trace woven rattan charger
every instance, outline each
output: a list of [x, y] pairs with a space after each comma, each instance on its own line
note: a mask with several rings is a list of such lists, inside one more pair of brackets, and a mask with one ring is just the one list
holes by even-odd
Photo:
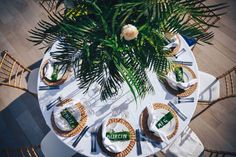
[[41, 69], [40, 70], [40, 76], [42, 80], [46, 85], [51, 86], [55, 86], [63, 84], [67, 79], [70, 73], [70, 71], [68, 70], [66, 70], [61, 79], [60, 79], [56, 81], [52, 81], [50, 80], [46, 77], [45, 76], [45, 68], [49, 62], [47, 59], [43, 64]]
[[[165, 87], [168, 91], [170, 93], [173, 95], [177, 96], [178, 97], [187, 97], [191, 95], [197, 88], [197, 83], [194, 84], [187, 89], [185, 90], [180, 89], [178, 90], [174, 89], [169, 85], [167, 81], [164, 81], [164, 85]], [[192, 69], [186, 66], [178, 64], [176, 64], [175, 67], [181, 67], [187, 70], [191, 73], [193, 79], [196, 79], [197, 78], [195, 74]]]
[[111, 118], [110, 120], [109, 118], [107, 125], [110, 125], [112, 123], [120, 123], [128, 128], [128, 129], [130, 133], [130, 142], [127, 148], [123, 151], [119, 153], [113, 153], [107, 150], [104, 146], [102, 140], [102, 125], [100, 128], [98, 132], [98, 140], [97, 140], [100, 147], [103, 152], [110, 156], [115, 157], [123, 157], [127, 155], [133, 148], [135, 144], [135, 132], [132, 126], [125, 120], [121, 118]]
[[[150, 131], [147, 124], [148, 116], [148, 111], [146, 107], [141, 114], [140, 117], [140, 125], [141, 129], [145, 135], [151, 139], [158, 141], [162, 141], [160, 137], [156, 136], [153, 132]], [[155, 110], [160, 109], [164, 109], [172, 113], [172, 115], [173, 115], [176, 122], [175, 128], [173, 132], [169, 135], [166, 137], [169, 139], [171, 139], [176, 133], [178, 129], [179, 125], [179, 123], [178, 118], [176, 113], [172, 108], [165, 104], [159, 103], [154, 103], [153, 105], [153, 109]]]
[[[57, 134], [64, 137], [70, 137], [75, 135], [81, 132], [84, 127], [86, 126], [87, 120], [87, 115], [85, 107], [79, 102], [75, 104], [77, 106], [79, 113], [80, 111], [81, 116], [80, 121], [77, 123], [79, 123], [77, 127], [70, 131], [65, 131], [61, 130], [56, 126], [54, 116], [54, 112], [52, 111], [51, 117], [51, 121], [52, 127]], [[65, 100], [57, 106], [63, 105], [62, 106], [67, 104], [67, 103], [72, 101], [72, 99], [69, 99]]]

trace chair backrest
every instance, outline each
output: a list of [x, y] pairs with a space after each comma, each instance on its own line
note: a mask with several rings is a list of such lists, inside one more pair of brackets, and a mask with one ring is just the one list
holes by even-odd
[[216, 103], [222, 100], [229, 98], [236, 97], [236, 66], [235, 66], [229, 70], [221, 75], [217, 77], [213, 83], [213, 84], [217, 82], [218, 80], [220, 83], [220, 96], [219, 98], [215, 100], [210, 102], [208, 101], [200, 101], [198, 102], [203, 103], [207, 105], [207, 107], [202, 110], [198, 113], [192, 117], [191, 121], [195, 119], [207, 110]]
[[235, 97], [236, 97], [236, 66], [234, 66], [234, 67], [227, 71], [221, 75], [217, 77], [216, 78], [211, 84], [211, 86], [207, 87], [207, 89], [211, 87], [216, 83], [219, 81], [220, 83], [220, 91], [219, 98], [210, 102], [208, 101], [199, 101], [201, 102], [209, 104], [213, 104], [217, 102], [228, 98]]
[[236, 156], [236, 152], [223, 151], [208, 149], [209, 148], [205, 148], [204, 151], [204, 156], [206, 157], [210, 156], [208, 157], [221, 156], [223, 157], [224, 156]]
[[16, 88], [21, 89], [25, 91], [29, 92], [25, 86], [24, 88], [23, 82], [23, 78], [24, 78], [26, 73], [30, 73], [32, 71], [24, 66], [14, 58], [6, 51], [6, 50], [1, 53], [2, 58], [0, 60], [0, 85], [3, 85]]
[[220, 100], [232, 97], [236, 97], [236, 66], [235, 66], [223, 74], [217, 77], [216, 79], [220, 81], [220, 98], [216, 101], [220, 101]]
[[46, 157], [70, 157], [72, 156], [77, 153], [71, 148], [64, 143], [57, 137], [53, 131], [50, 131], [43, 139], [41, 142], [41, 150]]
[[3, 149], [1, 156], [2, 155], [6, 157], [40, 157], [40, 154], [43, 154], [39, 151], [41, 151], [40, 148], [40, 146], [28, 146], [30, 147], [25, 147], [14, 149]]

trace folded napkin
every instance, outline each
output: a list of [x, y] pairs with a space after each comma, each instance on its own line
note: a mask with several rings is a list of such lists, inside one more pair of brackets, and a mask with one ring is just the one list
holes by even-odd
[[[102, 128], [102, 136], [103, 144], [106, 149], [111, 152], [118, 153], [124, 150], [121, 149], [123, 148], [121, 148], [115, 144], [108, 138], [106, 137], [106, 133], [107, 129], [106, 131], [106, 126], [108, 122], [108, 120], [107, 120], [103, 123]], [[112, 129], [116, 130], [115, 129], [117, 125], [116, 124], [115, 128]]]
[[166, 79], [168, 83], [174, 87], [178, 87], [184, 90], [188, 89], [189, 87], [196, 83], [197, 83], [197, 79], [193, 79], [187, 82], [178, 82], [177, 83], [176, 78], [173, 72], [171, 72], [167, 74]]
[[63, 106], [56, 106], [54, 109], [54, 117], [56, 126], [61, 130], [66, 131], [71, 131], [73, 129], [68, 122], [61, 114], [62, 111], [66, 109], [71, 113], [77, 122], [80, 120], [81, 116], [79, 111], [77, 107], [73, 102], [70, 102], [65, 105]]
[[45, 77], [49, 79], [50, 81], [51, 79], [51, 77], [53, 73], [54, 67], [53, 68], [53, 64], [50, 60], [45, 68]]
[[153, 106], [151, 105], [147, 107], [149, 117], [148, 115], [148, 127], [150, 131], [154, 132], [155, 135], [159, 136], [162, 140], [164, 142], [168, 144], [169, 143], [169, 139], [168, 139], [166, 134], [164, 134], [166, 133], [157, 128], [157, 126], [156, 126], [159, 121], [160, 121], [161, 117], [157, 117], [159, 116], [155, 114], [154, 111]]
[[[50, 80], [57, 81], [55, 80], [60, 80], [62, 76], [63, 76], [66, 69], [66, 67], [65, 65], [62, 69], [62, 65], [58, 65], [57, 68], [58, 69], [55, 69], [55, 62], [57, 62], [53, 59], [49, 59], [51, 60], [48, 60], [48, 63], [44, 70], [45, 70], [45, 77], [49, 79]], [[55, 77], [56, 75], [56, 78], [53, 79], [53, 77]], [[56, 71], [54, 70], [58, 70]], [[54, 74], [55, 76], [53, 76]]]

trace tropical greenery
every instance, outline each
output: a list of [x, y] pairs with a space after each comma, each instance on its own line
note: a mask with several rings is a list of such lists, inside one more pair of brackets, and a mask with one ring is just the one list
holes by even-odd
[[[38, 22], [38, 26], [31, 30], [29, 39], [36, 45], [41, 45], [43, 48], [52, 46], [55, 41], [59, 40], [60, 42], [58, 51], [50, 53], [59, 63], [73, 67], [75, 75], [78, 80], [78, 86], [86, 92], [92, 83], [97, 82], [101, 87], [101, 99], [104, 100], [117, 94], [122, 84], [126, 82], [135, 97], [142, 96], [153, 90], [152, 86], [146, 74], [147, 70], [155, 72], [160, 79], [174, 66], [167, 56], [171, 51], [162, 48], [169, 43], [165, 35], [167, 33], [179, 33], [187, 37], [198, 39], [199, 44], [206, 43], [210, 44], [209, 40], [213, 37], [213, 32], [204, 32], [199, 25], [215, 27], [201, 19], [207, 17], [216, 16], [207, 14], [212, 11], [215, 12], [225, 7], [224, 3], [205, 6], [199, 5], [206, 0], [65, 0], [45, 0], [53, 4], [50, 9], [55, 11], [49, 13], [47, 21], [43, 20]], [[137, 28], [139, 33], [137, 38], [128, 41], [121, 37], [122, 27], [130, 23]], [[195, 24], [189, 24], [189, 19], [195, 20]], [[216, 13], [217, 16], [223, 13]]]

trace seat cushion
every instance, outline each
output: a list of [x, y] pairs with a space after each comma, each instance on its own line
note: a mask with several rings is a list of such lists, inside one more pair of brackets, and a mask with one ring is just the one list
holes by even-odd
[[220, 84], [219, 80], [216, 80], [216, 78], [214, 76], [204, 72], [199, 71], [200, 84], [199, 99], [201, 101], [208, 101], [210, 102], [216, 100], [220, 97]]
[[190, 129], [192, 128], [187, 127], [176, 140], [164, 149], [161, 151], [168, 157], [196, 157], [200, 156], [203, 152], [204, 151], [204, 147], [202, 143], [195, 133]]
[[76, 152], [57, 138], [54, 132], [50, 131], [43, 139], [41, 143], [41, 149], [45, 157], [70, 157], [76, 153]]
[[39, 71], [39, 68], [32, 70], [29, 75], [29, 78], [27, 83], [27, 87], [30, 92], [37, 94], [37, 83]]

